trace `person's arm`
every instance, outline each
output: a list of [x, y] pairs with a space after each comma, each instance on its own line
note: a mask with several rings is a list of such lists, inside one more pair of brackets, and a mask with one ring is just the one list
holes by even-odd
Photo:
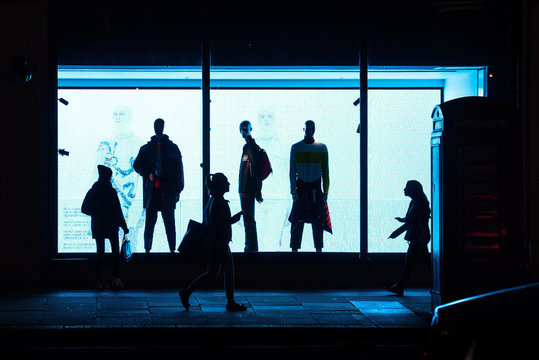
[[133, 169], [140, 175], [144, 178], [148, 178], [149, 174], [152, 172], [147, 169], [145, 158], [146, 158], [146, 155], [144, 150], [144, 146], [139, 149], [139, 152], [133, 164]]
[[240, 220], [241, 216], [243, 213], [243, 211], [241, 211], [235, 214], [235, 215], [231, 217], [231, 224], [234, 224]]
[[291, 147], [290, 156], [290, 172], [289, 170], [290, 187], [292, 196], [295, 197], [296, 193], [296, 179], [297, 171], [296, 166], [295, 151], [294, 146]]
[[180, 193], [183, 191], [184, 187], [184, 171], [183, 167], [182, 156], [180, 151], [178, 148], [178, 157], [179, 155], [178, 164], [178, 175], [177, 173], [178, 179], [178, 193]]
[[261, 160], [259, 152], [259, 145], [254, 144], [249, 151], [249, 157], [251, 161], [251, 166], [253, 179], [255, 183], [256, 188], [255, 197], [258, 202], [262, 202], [263, 201], [261, 192], [262, 188], [262, 167]]
[[325, 200], [327, 200], [327, 197], [329, 189], [330, 184], [329, 169], [329, 157], [328, 152], [326, 146], [324, 154], [323, 152], [323, 154], [321, 168], [322, 166], [322, 171], [323, 189]]
[[115, 190], [111, 188], [111, 196], [113, 209], [113, 213], [115, 218], [115, 224], [122, 228], [125, 234], [126, 234], [130, 231], [129, 230], [126, 223], [117, 194]]

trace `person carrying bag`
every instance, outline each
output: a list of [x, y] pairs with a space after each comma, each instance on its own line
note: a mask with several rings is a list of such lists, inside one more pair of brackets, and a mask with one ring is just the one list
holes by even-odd
[[186, 309], [189, 309], [189, 297], [195, 290], [211, 279], [215, 279], [223, 270], [225, 282], [225, 291], [227, 299], [226, 311], [246, 311], [246, 305], [235, 303], [234, 292], [234, 267], [232, 254], [230, 250], [229, 243], [232, 238], [232, 225], [241, 219], [242, 211], [231, 217], [230, 207], [227, 200], [224, 199], [224, 194], [229, 191], [230, 185], [225, 175], [221, 173], [209, 174], [206, 180], [206, 185], [210, 193], [210, 199], [204, 211], [203, 220], [207, 234], [204, 238], [205, 252], [208, 257], [208, 264], [207, 271], [196, 278], [190, 283], [188, 287], [179, 291], [181, 302]]

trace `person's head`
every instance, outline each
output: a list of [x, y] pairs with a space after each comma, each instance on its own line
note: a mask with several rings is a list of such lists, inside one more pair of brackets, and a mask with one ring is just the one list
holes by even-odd
[[305, 131], [305, 136], [310, 138], [311, 136], [312, 138], [315, 132], [315, 124], [313, 120], [308, 120], [305, 122], [304, 133]]
[[214, 174], [209, 174], [206, 178], [205, 182], [208, 189], [210, 195], [215, 196], [222, 195], [230, 190], [230, 184], [227, 178], [224, 174], [220, 173], [216, 173]]
[[239, 130], [243, 138], [245, 138], [251, 135], [252, 128], [251, 123], [247, 120], [245, 120], [240, 123]]
[[163, 135], [164, 127], [164, 120], [160, 118], [159, 118], [154, 121], [154, 127], [155, 133], [158, 137], [159, 136]]
[[99, 180], [104, 181], [110, 181], [110, 180], [112, 176], [112, 170], [109, 168], [103, 165], [99, 165], [97, 166], [98, 170]]
[[424, 194], [424, 193], [422, 185], [416, 180], [409, 180], [406, 184], [405, 188], [404, 189], [404, 195], [413, 198], [417, 198], [425, 195]]

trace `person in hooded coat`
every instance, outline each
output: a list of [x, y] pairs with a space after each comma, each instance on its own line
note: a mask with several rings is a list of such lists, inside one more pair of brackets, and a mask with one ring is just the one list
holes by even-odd
[[412, 268], [418, 264], [424, 264], [431, 271], [431, 257], [427, 246], [430, 240], [430, 233], [428, 224], [430, 217], [430, 211], [429, 202], [424, 192], [421, 184], [415, 180], [411, 180], [407, 182], [404, 191], [404, 195], [410, 197], [411, 199], [405, 218], [397, 217], [395, 219], [403, 224], [392, 233], [389, 238], [394, 239], [404, 232], [406, 232], [404, 239], [409, 242], [409, 247], [405, 258], [405, 262], [400, 279], [397, 283], [384, 288], [389, 291], [399, 295], [403, 295], [403, 291], [409, 279]]
[[85, 196], [81, 209], [83, 213], [91, 216], [91, 225], [92, 237], [96, 240], [97, 251], [96, 282], [95, 286], [97, 290], [108, 287], [107, 283], [103, 281], [103, 273], [102, 269], [103, 265], [105, 248], [105, 240], [107, 237], [110, 241], [113, 261], [113, 273], [112, 286], [116, 288], [122, 288], [124, 286], [119, 277], [119, 238], [118, 233], [120, 226], [126, 235], [129, 231], [123, 215], [117, 193], [111, 185], [112, 170], [106, 166], [98, 165], [98, 171], [99, 177]]

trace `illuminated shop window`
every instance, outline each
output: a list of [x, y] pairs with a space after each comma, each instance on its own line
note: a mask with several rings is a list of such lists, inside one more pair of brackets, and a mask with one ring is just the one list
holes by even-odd
[[[176, 209], [177, 244], [181, 241], [189, 219], [202, 220], [202, 150], [207, 145], [210, 153], [210, 172], [224, 172], [232, 185], [227, 195], [233, 213], [239, 211], [238, 174], [244, 140], [238, 131], [241, 120], [251, 120], [255, 140], [268, 153], [274, 172], [263, 183], [263, 203], [255, 206], [259, 248], [263, 252], [289, 252], [290, 224], [288, 217], [292, 204], [289, 181], [290, 145], [302, 140], [305, 120], [313, 120], [316, 125], [315, 139], [327, 145], [329, 151], [330, 185], [328, 202], [334, 234], [324, 233], [324, 252], [359, 252], [360, 201], [368, 201], [368, 252], [404, 252], [408, 246], [403, 239], [386, 239], [398, 224], [393, 217], [405, 215], [409, 200], [402, 191], [408, 179], [420, 180], [430, 201], [430, 154], [431, 110], [440, 102], [462, 96], [485, 95], [483, 68], [373, 69], [369, 71], [368, 144], [368, 178], [361, 177], [359, 159], [359, 107], [352, 104], [359, 96], [359, 68], [240, 68], [212, 67], [211, 77], [210, 129], [202, 127], [202, 97], [200, 68], [149, 67], [139, 68], [103, 68], [59, 67], [58, 97], [68, 100], [68, 106], [58, 102], [58, 147], [69, 151], [69, 156], [58, 156], [58, 253], [80, 253], [95, 252], [95, 242], [91, 238], [89, 217], [80, 213], [80, 207], [86, 192], [97, 179], [97, 164], [106, 164], [114, 170], [113, 184], [117, 190], [131, 232], [129, 236], [136, 252], [143, 252], [144, 212], [142, 208], [142, 180], [131, 168], [139, 148], [153, 136], [153, 121], [159, 117], [165, 119], [165, 131], [182, 151], [186, 185]], [[159, 215], [154, 234], [152, 252], [169, 252], [162, 220]], [[233, 226], [232, 251], [239, 252], [244, 248], [243, 220]], [[314, 251], [311, 229], [308, 223], [303, 232], [302, 251]], [[360, 199], [360, 181], [368, 182], [368, 199]], [[204, 131], [210, 131], [210, 144], [202, 144]]]

